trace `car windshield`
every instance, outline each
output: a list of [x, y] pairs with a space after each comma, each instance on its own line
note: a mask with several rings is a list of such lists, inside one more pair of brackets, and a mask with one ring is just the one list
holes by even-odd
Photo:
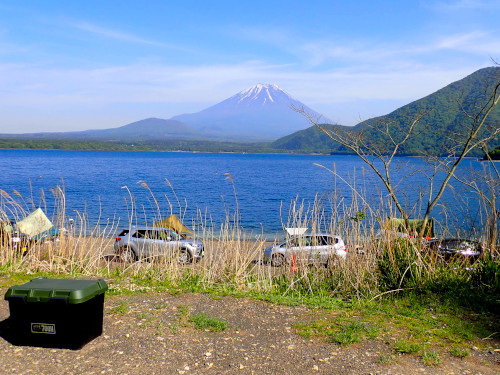
[[459, 243], [456, 248], [458, 250], [474, 250], [478, 247], [476, 243], [469, 241], [463, 241]]
[[134, 234], [133, 233], [133, 237], [138, 238], [144, 239], [159, 240], [169, 241], [173, 240], [177, 240], [177, 234], [173, 232], [167, 230], [147, 229], [139, 229], [141, 230], [136, 230]]
[[281, 246], [290, 247], [294, 247], [315, 246], [324, 246], [331, 245], [335, 243], [338, 243], [338, 239], [330, 236], [324, 235], [318, 236], [311, 236], [299, 237], [293, 238], [287, 242], [286, 242]]
[[322, 245], [333, 245], [334, 243], [338, 243], [338, 238], [336, 238], [329, 236], [320, 236], [318, 239], [319, 244]]
[[288, 241], [288, 243], [285, 243], [285, 246], [290, 247], [298, 247], [309, 246], [310, 242], [310, 238], [308, 237], [297, 237], [299, 238], [294, 238]]
[[449, 240], [451, 241], [446, 241], [442, 243], [440, 247], [443, 248], [447, 250], [455, 250], [453, 251], [459, 250], [463, 250], [471, 248], [474, 248], [475, 246], [472, 242], [459, 240]]
[[152, 235], [154, 239], [164, 240], [167, 241], [176, 240], [178, 236], [177, 235], [175, 232], [168, 231], [162, 230], [156, 230]]

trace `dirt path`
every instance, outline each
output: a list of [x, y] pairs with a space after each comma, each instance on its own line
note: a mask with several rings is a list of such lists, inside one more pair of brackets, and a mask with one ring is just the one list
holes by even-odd
[[[345, 348], [330, 344], [319, 338], [308, 339], [296, 334], [293, 327], [295, 323], [325, 316], [325, 312], [311, 310], [304, 307], [277, 306], [259, 301], [226, 297], [215, 299], [207, 295], [195, 294], [172, 295], [168, 294], [156, 294], [145, 296], [110, 296], [105, 302], [104, 333], [78, 351], [14, 346], [0, 337], [0, 374], [222, 374], [443, 374], [500, 374], [500, 358], [498, 352], [476, 351], [463, 360], [447, 355], [439, 366], [425, 366], [417, 358], [410, 355], [393, 355], [389, 345], [380, 341], [366, 342]], [[190, 315], [202, 312], [229, 322], [229, 327], [223, 332], [197, 330], [190, 324], [185, 324], [188, 310]], [[8, 303], [2, 299], [0, 303], [0, 321], [4, 321], [9, 315]], [[379, 361], [383, 356], [388, 357], [392, 356], [391, 361]], [[5, 295], [5, 289], [0, 289], [1, 296]]]

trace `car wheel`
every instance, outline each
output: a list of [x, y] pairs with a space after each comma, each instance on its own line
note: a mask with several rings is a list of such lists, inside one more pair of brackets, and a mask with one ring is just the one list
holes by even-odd
[[119, 254], [121, 260], [126, 263], [133, 262], [137, 260], [137, 257], [134, 251], [134, 250], [127, 246], [120, 249]]
[[274, 267], [280, 267], [284, 265], [285, 263], [285, 258], [283, 254], [273, 254], [271, 258], [271, 265]]
[[178, 263], [181, 265], [187, 264], [191, 264], [193, 262], [193, 258], [191, 254], [187, 249], [181, 247], [178, 258]]

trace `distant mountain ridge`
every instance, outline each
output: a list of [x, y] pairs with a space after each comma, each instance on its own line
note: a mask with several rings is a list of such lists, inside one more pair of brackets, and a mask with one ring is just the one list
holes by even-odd
[[242, 142], [271, 141], [299, 130], [307, 128], [310, 124], [302, 115], [294, 111], [293, 107], [302, 108], [318, 116], [322, 116], [286, 93], [275, 84], [257, 84], [242, 91], [221, 102], [196, 113], [178, 115], [169, 119], [149, 118], [141, 120], [116, 128], [90, 130], [74, 132], [40, 133], [34, 133], [19, 135], [0, 135], [9, 138], [57, 139], [76, 140], [86, 139], [104, 141], [151, 140], [162, 140], [169, 141], [177, 139], [188, 139], [218, 141], [238, 141]]
[[150, 118], [138, 121], [137, 121], [118, 128], [114, 128], [101, 130], [89, 130], [77, 133], [83, 138], [93, 138], [117, 140], [118, 139], [139, 139], [146, 140], [162, 138], [172, 139], [173, 138], [194, 138], [199, 136], [199, 132], [195, 129], [181, 122], [174, 120], [168, 120], [156, 118]]
[[14, 138], [21, 139], [25, 138], [34, 139], [78, 140], [117, 141], [148, 140], [156, 140], [160, 138], [169, 139], [186, 139], [200, 137], [199, 132], [189, 126], [178, 121], [155, 118], [150, 118], [138, 121], [116, 128], [90, 130], [74, 132], [31, 133], [19, 135], [20, 134], [4, 134], [0, 136], [4, 138]]
[[[316, 127], [310, 125], [305, 117], [294, 111], [293, 107], [300, 108], [319, 119], [319, 114], [282, 90], [275, 84], [258, 84], [244, 90], [221, 102], [196, 113], [175, 116], [170, 119], [148, 118], [115, 128], [74, 132], [19, 134], [0, 134], [3, 147], [45, 148], [50, 147], [60, 148], [53, 140], [67, 143], [65, 147], [86, 147], [93, 142], [99, 145], [99, 149], [104, 149], [107, 141], [111, 149], [134, 149], [170, 151], [193, 151], [202, 150], [234, 152], [332, 153], [351, 153], [348, 149], [335, 143]], [[500, 67], [483, 68], [427, 96], [406, 105], [386, 115], [369, 119], [352, 127], [330, 124], [325, 126], [335, 126], [349, 132], [364, 132], [371, 142], [384, 142], [379, 133], [372, 128], [378, 124], [391, 122], [402, 127], [418, 114], [424, 111], [429, 111], [419, 122], [418, 136], [414, 137], [399, 150], [401, 155], [416, 155], [424, 153], [440, 155], [456, 141], [456, 135], [468, 121], [462, 112], [462, 108], [470, 112], [489, 95], [488, 91], [500, 78]], [[500, 105], [490, 115], [486, 126], [500, 127]], [[498, 138], [488, 146], [494, 148], [500, 145]], [[326, 123], [331, 121], [323, 118]]]

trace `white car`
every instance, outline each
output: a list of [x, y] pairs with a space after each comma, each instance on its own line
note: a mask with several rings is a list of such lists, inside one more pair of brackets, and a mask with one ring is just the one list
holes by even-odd
[[306, 261], [308, 263], [318, 263], [327, 265], [335, 262], [339, 260], [345, 260], [347, 254], [344, 242], [340, 236], [334, 236], [327, 234], [319, 233], [321, 234], [307, 234], [292, 237], [281, 243], [268, 246], [264, 252], [264, 261], [269, 262], [276, 267], [291, 263], [294, 255], [296, 260]]
[[178, 257], [178, 263], [183, 264], [192, 263], [201, 259], [204, 255], [204, 246], [202, 242], [198, 240], [184, 238], [180, 235], [167, 228], [160, 227], [134, 226], [128, 229], [123, 230], [115, 240], [114, 247], [115, 253], [120, 256], [122, 260], [128, 262], [143, 259], [152, 259], [158, 256], [165, 255], [173, 255]]

